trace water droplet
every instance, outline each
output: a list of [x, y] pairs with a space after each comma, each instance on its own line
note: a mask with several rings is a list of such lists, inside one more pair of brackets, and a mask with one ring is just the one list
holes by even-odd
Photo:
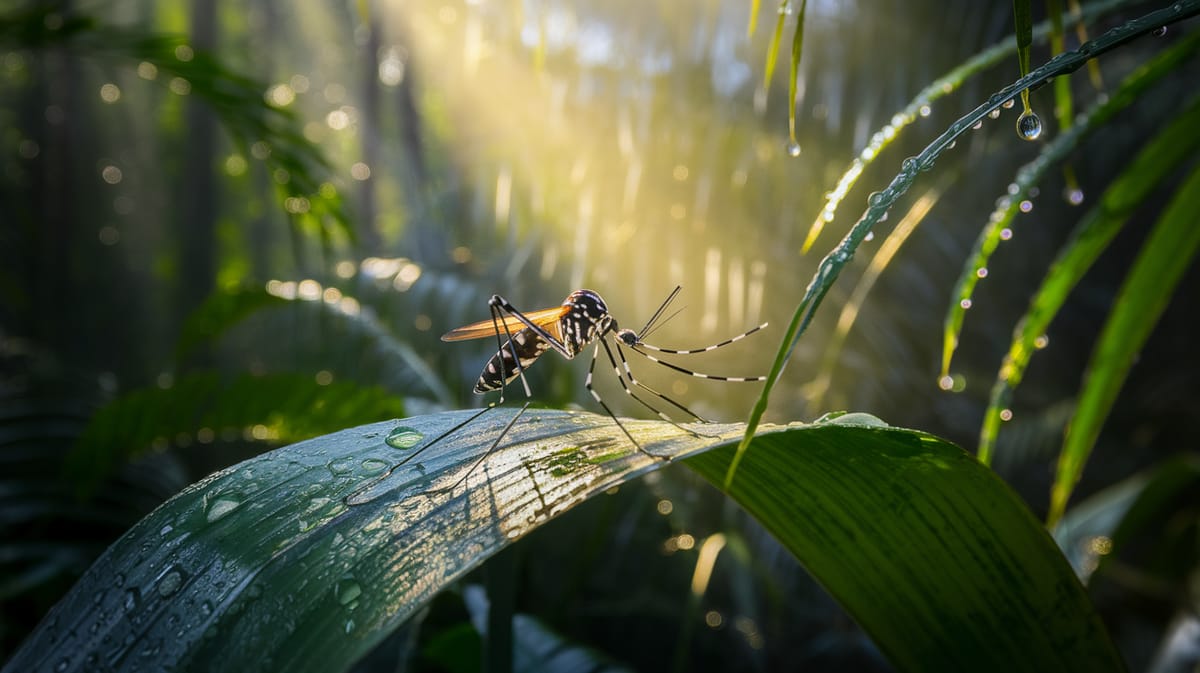
[[213, 604], [209, 601], [206, 600], [201, 603], [200, 608], [201, 614], [205, 617], [211, 616], [213, 612]]
[[1084, 200], [1084, 192], [1078, 188], [1068, 189], [1064, 191], [1064, 198], [1070, 205], [1080, 205]]
[[123, 603], [123, 608], [127, 611], [132, 611], [137, 608], [140, 601], [140, 591], [136, 588], [127, 589]]
[[1000, 117], [1001, 111], [999, 108], [989, 111], [988, 116], [992, 119], [997, 119]]
[[799, 143], [793, 140], [788, 142], [785, 146], [785, 150], [789, 156], [794, 157], [798, 157], [802, 154], [802, 149]]
[[954, 384], [954, 379], [949, 375], [939, 378], [938, 383], [940, 389], [948, 391], [952, 389]]
[[70, 664], [70, 658], [63, 658], [56, 664], [55, 670], [57, 673], [61, 673], [67, 670]]
[[1153, 30], [1152, 35], [1155, 37], [1162, 37], [1166, 35], [1168, 31], [1167, 26], [1161, 26]]
[[1001, 420], [1005, 422], [1010, 421], [1013, 417], [1013, 412], [1007, 408], [1000, 411], [999, 416]]
[[353, 577], [344, 577], [335, 585], [335, 594], [340, 604], [347, 605], [356, 600], [362, 593], [361, 587]]
[[173, 530], [173, 526], [166, 524], [159, 530], [160, 536], [164, 537], [170, 534]]
[[162, 575], [158, 582], [156, 589], [159, 596], [166, 598], [177, 592], [182, 585], [185, 578], [183, 573], [177, 568], [172, 568]]
[[985, 267], [980, 267], [976, 272], [977, 277], [981, 279], [986, 278], [988, 274], [988, 269]]
[[1006, 241], [1012, 239], [1013, 233], [1011, 229], [1006, 227], [1001, 230], [999, 234], [1000, 239]]
[[1019, 208], [1021, 212], [1026, 213], [1032, 212], [1033, 207], [1033, 203], [1028, 199], [1022, 200], [1019, 204]]
[[879, 205], [883, 201], [884, 197], [882, 193], [877, 191], [870, 194], [867, 199], [868, 205], [873, 207]]
[[984, 121], [980, 120], [971, 126], [972, 130], [977, 130], [981, 129], [983, 125], [983, 122]]
[[346, 621], [345, 625], [344, 630], [347, 635], [353, 632], [356, 626], [355, 622], [351, 619]]
[[1042, 132], [1042, 122], [1036, 113], [1030, 111], [1022, 113], [1019, 117], [1016, 124], [1016, 128], [1019, 136], [1024, 140], [1031, 141], [1038, 139]]
[[901, 166], [901, 171], [908, 173], [915, 173], [918, 169], [919, 163], [916, 157], [908, 157], [903, 160]]
[[340, 458], [329, 463], [327, 467], [334, 476], [340, 476], [348, 473], [352, 471], [355, 466], [351, 458]]
[[1010, 109], [1014, 106], [1015, 102], [1015, 98], [1009, 98], [1001, 104], [1002, 108], [1006, 109]]
[[869, 231], [864, 238], [864, 242], [869, 242], [873, 240], [875, 237], [875, 235], [873, 231]]
[[229, 496], [220, 496], [209, 504], [206, 516], [208, 522], [213, 523], [221, 519], [238, 508], [241, 504], [240, 500]]
[[385, 439], [386, 444], [394, 448], [401, 449], [410, 449], [420, 442], [423, 438], [423, 434], [415, 429], [404, 426], [398, 426], [390, 432]]
[[972, 300], [965, 298], [960, 301], [960, 305], [962, 309], [970, 309], [972, 305]]
[[380, 459], [364, 459], [361, 464], [365, 475], [370, 476], [380, 473], [387, 469], [391, 464]]

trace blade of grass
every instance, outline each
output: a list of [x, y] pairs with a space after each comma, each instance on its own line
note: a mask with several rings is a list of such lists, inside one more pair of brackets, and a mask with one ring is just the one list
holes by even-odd
[[[827, 223], [832, 222], [841, 203], [867, 167], [878, 158], [879, 154], [899, 136], [900, 132], [919, 117], [929, 114], [929, 106], [937, 100], [956, 91], [966, 79], [1007, 57], [1016, 49], [1016, 39], [1011, 37], [979, 53], [946, 74], [936, 79], [923, 89], [903, 109], [892, 116], [888, 125], [876, 131], [871, 137], [868, 145], [861, 150], [826, 197], [826, 201], [818, 216], [811, 225], [802, 248], [802, 253], [807, 253]], [[1099, 17], [1133, 3], [1129, 0], [1111, 0], [1088, 4], [1079, 21]], [[1034, 28], [1034, 37], [1040, 39], [1048, 34], [1051, 25], [1047, 20]]]
[[[1031, 0], [1013, 0], [1015, 32], [1020, 76], [1024, 77], [1030, 72], [1030, 49], [1033, 40], [1032, 29]], [[1027, 88], [1021, 91], [1022, 106], [1025, 113], [1031, 112], [1029, 97], [1029, 89]]]
[[775, 69], [785, 21], [791, 0], [782, 0], [777, 13], [777, 20], [772, 39], [769, 45], [764, 69], [763, 88], [764, 100], [769, 93], [771, 80]]
[[1196, 99], [1190, 107], [1146, 145], [1108, 188], [1095, 208], [1082, 219], [1054, 262], [1031, 300], [1029, 308], [1016, 325], [1010, 347], [1003, 360], [991, 393], [980, 434], [978, 455], [982, 463], [990, 464], [1001, 422], [1001, 411], [1009, 405], [1014, 390], [1019, 384], [1040, 339], [1044, 334], [1069, 294], [1133, 213], [1180, 164], [1192, 158], [1200, 148], [1200, 99]]
[[761, 2], [761, 0], [751, 0], [751, 4], [747, 32], [747, 39], [752, 38], [755, 32], [759, 14]]
[[931, 169], [941, 153], [953, 145], [957, 138], [995, 109], [1024, 89], [1040, 86], [1051, 79], [1074, 71], [1092, 58], [1148, 33], [1164, 25], [1185, 19], [1200, 13], [1200, 0], [1182, 0], [1165, 9], [1158, 10], [1126, 23], [1044, 65], [994, 94], [972, 111], [955, 122], [916, 156], [903, 160], [900, 172], [883, 191], [871, 195], [868, 199], [868, 207], [863, 216], [832, 251], [822, 260], [792, 318], [782, 340], [762, 391], [747, 420], [747, 428], [732, 460], [724, 482], [726, 489], [731, 486], [738, 467], [765, 412], [774, 386], [779, 379], [797, 341], [807, 327], [823, 298], [872, 228], [916, 179], [919, 173]]
[[1066, 504], [1133, 362], [1169, 302], [1172, 292], [1192, 260], [1200, 243], [1200, 227], [1196, 226], [1195, 213], [1200, 211], [1200, 168], [1196, 168], [1180, 188], [1149, 235], [1114, 302], [1113, 307], [1091, 356], [1076, 412], [1068, 427], [1053, 487], [1047, 522], [1051, 528], [1065, 512]]
[[795, 130], [799, 68], [801, 61], [807, 0], [800, 0], [800, 5], [792, 43], [789, 85], [789, 111], [788, 115], [789, 125], [789, 138], [788, 153], [794, 156], [799, 154], [800, 146], [797, 140]]
[[981, 277], [980, 271], [984, 269], [1001, 240], [1002, 233], [1021, 212], [1020, 204], [1051, 168], [1061, 162], [1094, 130], [1108, 121], [1117, 113], [1137, 101], [1143, 92], [1200, 49], [1200, 34], [1192, 34], [1128, 75], [1112, 95], [1085, 113], [1085, 117], [1045, 146], [1037, 158], [1019, 170], [1013, 183], [1016, 187], [1000, 199], [997, 207], [980, 233], [956, 283], [944, 322], [942, 363], [940, 377], [947, 376], [964, 320], [967, 306], [971, 303], [973, 292]]

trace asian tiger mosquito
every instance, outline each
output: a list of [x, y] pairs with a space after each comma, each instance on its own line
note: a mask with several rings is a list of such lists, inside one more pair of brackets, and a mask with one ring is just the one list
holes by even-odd
[[570, 361], [591, 343], [596, 342], [585, 383], [586, 389], [640, 452], [659, 460], [670, 460], [650, 453], [635, 440], [593, 386], [593, 376], [599, 353], [602, 347], [621, 386], [630, 397], [663, 419], [681, 428], [674, 420], [633, 391], [638, 389], [656, 397], [703, 424], [709, 422], [680, 403], [635, 379], [622, 346], [655, 363], [692, 377], [728, 382], [762, 382], [766, 376], [744, 377], [719, 376], [694, 371], [660, 359], [646, 351], [676, 355], [696, 354], [711, 351], [733, 343], [766, 327], [764, 323], [714, 345], [692, 349], [668, 349], [647, 344], [644, 340], [653, 330], [681, 289], [678, 285], [639, 331], [619, 328], [600, 295], [589, 289], [573, 291], [560, 306], [523, 313], [502, 296], [494, 294], [489, 301], [491, 318], [451, 330], [441, 337], [443, 341], [458, 341], [495, 336], [499, 349], [485, 366], [472, 391], [479, 394], [500, 390], [499, 400], [432, 440], [392, 468], [399, 467], [445, 437], [457, 431], [504, 401], [505, 387], [519, 376], [527, 399], [489, 448], [449, 490], [458, 486], [492, 453], [531, 403], [532, 393], [523, 372], [543, 354], [551, 349]]

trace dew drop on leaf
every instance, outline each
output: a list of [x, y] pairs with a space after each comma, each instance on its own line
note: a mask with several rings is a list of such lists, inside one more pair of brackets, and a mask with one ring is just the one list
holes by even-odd
[[386, 444], [397, 449], [410, 449], [420, 442], [423, 438], [423, 434], [415, 429], [404, 426], [398, 426], [389, 433], [385, 440]]
[[211, 502], [206, 513], [206, 518], [209, 523], [214, 523], [229, 514], [240, 506], [241, 502], [235, 498], [227, 496], [220, 496]]

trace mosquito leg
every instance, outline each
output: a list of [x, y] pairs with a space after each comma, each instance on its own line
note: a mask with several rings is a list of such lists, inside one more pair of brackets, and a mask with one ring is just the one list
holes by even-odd
[[449, 487], [434, 489], [430, 489], [427, 493], [439, 493], [452, 491], [464, 482], [482, 462], [488, 458], [497, 448], [501, 441], [505, 438], [517, 421], [525, 412], [532, 403], [527, 401], [521, 407], [505, 426], [483, 455], [478, 458], [470, 467], [465, 474], [456, 481]]
[[[504, 332], [507, 339], [507, 344], [523, 386], [526, 398], [532, 398], [532, 393], [526, 377], [510, 331], [506, 323], [500, 319], [501, 309], [495, 303], [497, 299], [504, 300], [497, 295], [489, 301], [489, 307], [499, 350], [501, 353], [505, 349], [505, 344], [501, 339], [499, 327], [504, 326]], [[503, 405], [508, 376], [504, 366], [504, 360], [502, 356], [499, 360], [500, 368], [500, 396], [495, 405]]]
[[[540, 326], [530, 320], [501, 295], [494, 295], [489, 301], [490, 306], [514, 317], [545, 341], [561, 355], [568, 360], [573, 359], [574, 356], [564, 343]], [[504, 326], [507, 334], [507, 325]], [[514, 346], [514, 356], [516, 355]]]
[[617, 363], [607, 342], [601, 341], [607, 356], [615, 374], [627, 394], [645, 407], [676, 427], [695, 436], [703, 435], [681, 425], [664, 413], [635, 394], [625, 380], [627, 377], [631, 384], [648, 392], [671, 404], [703, 424], [709, 422], [674, 400], [642, 383], [634, 377], [619, 345], [616, 345], [617, 351], [626, 373], [623, 375]]
[[658, 352], [681, 355], [702, 353], [714, 350], [732, 344], [765, 328], [770, 323], [764, 323], [740, 334], [713, 345], [701, 348], [691, 349], [670, 349], [653, 346], [642, 341], [646, 333], [636, 333], [632, 342], [624, 335], [622, 339], [629, 347], [639, 347]]
[[358, 499], [361, 494], [391, 476], [395, 470], [411, 461], [442, 440], [473, 422], [494, 407], [485, 407], [449, 429], [445, 431], [398, 462], [394, 464], [383, 473], [363, 486], [346, 496], [343, 500], [347, 505], [361, 504]]
[[[649, 456], [658, 460], [670, 460], [670, 458], [656, 455], [643, 448], [632, 436], [624, 425], [619, 420], [613, 412], [600, 396], [593, 386], [593, 374], [600, 347], [599, 344], [593, 349], [593, 354], [585, 382], [585, 387], [595, 400], [614, 421], [639, 451]], [[604, 343], [602, 339], [600, 343]]]
[[[647, 359], [658, 364], [689, 376], [704, 379], [731, 382], [761, 382], [766, 380], [767, 376], [743, 377], [719, 376], [699, 372], [681, 367], [677, 365], [667, 362], [647, 353], [640, 348], [641, 344], [630, 347], [631, 349]], [[688, 351], [679, 351], [681, 353]]]

